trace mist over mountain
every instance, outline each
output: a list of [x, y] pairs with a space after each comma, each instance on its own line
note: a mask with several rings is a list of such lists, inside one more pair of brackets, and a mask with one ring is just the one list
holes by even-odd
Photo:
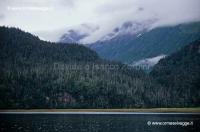
[[80, 34], [73, 30], [69, 30], [68, 33], [66, 33], [63, 35], [61, 37], [59, 41], [59, 42], [66, 43], [77, 43], [82, 39], [88, 36], [88, 34], [84, 33], [86, 34]]
[[[143, 67], [150, 68], [156, 64], [148, 61], [148, 59], [157, 57], [161, 55], [169, 55], [174, 52], [175, 52], [186, 44], [196, 39], [200, 36], [200, 26], [199, 22], [188, 23], [182, 24], [175, 26], [170, 26], [155, 28], [152, 29], [152, 26], [158, 21], [155, 19], [151, 19], [153, 20], [144, 21], [141, 23], [132, 21], [128, 21], [123, 23], [119, 26], [115, 27], [110, 33], [106, 34], [100, 38], [95, 43], [89, 44], [84, 44], [94, 50], [98, 53], [100, 57], [111, 60], [120, 61], [127, 64], [134, 66], [139, 66]], [[78, 43], [83, 44], [92, 36], [100, 30], [101, 30], [99, 26], [91, 24], [80, 24], [82, 25], [71, 27], [62, 31], [60, 30], [59, 36], [57, 36], [57, 41], [64, 43]], [[172, 42], [168, 43], [169, 39]], [[51, 36], [51, 33], [47, 34]]]
[[[0, 25], [3, 26], [3, 25], [7, 26], [18, 27], [26, 31], [33, 33], [41, 38], [43, 38], [48, 41], [53, 41], [52, 37], [56, 38], [58, 39], [67, 32], [66, 28], [88, 23], [96, 25], [98, 25], [100, 30], [99, 30], [86, 38], [83, 43], [92, 43], [99, 40], [104, 36], [112, 32], [115, 28], [120, 26], [127, 22], [132, 22], [143, 23], [150, 20], [157, 20], [152, 26], [154, 28], [166, 26], [174, 26], [180, 24], [200, 21], [199, 8], [200, 2], [199, 0], [166, 0], [162, 1], [158, 0], [125, 0], [121, 1], [109, 0], [85, 0], [84, 2], [80, 0], [41, 0], [43, 1], [32, 0], [26, 1], [28, 0], [7, 0], [5, 1], [0, 1], [0, 20]], [[63, 34], [58, 38], [56, 31], [59, 30], [64, 30]], [[46, 31], [56, 34], [47, 36]], [[42, 32], [45, 34], [37, 34], [37, 32]]]
[[125, 34], [117, 36], [109, 40], [105, 41], [99, 41], [95, 43], [89, 45], [87, 46], [94, 50], [101, 56], [99, 57], [105, 58], [111, 60], [115, 60], [123, 62], [123, 63], [132, 64], [138, 61], [143, 60], [147, 58], [152, 58], [158, 56], [162, 54], [167, 55], [169, 55], [174, 52], [183, 47], [188, 43], [192, 42], [200, 37], [200, 22], [194, 22], [196, 23], [181, 24], [176, 26], [155, 28], [155, 29], [150, 30], [142, 30], [142, 32], [139, 32], [135, 34]]
[[156, 20], [146, 20], [148, 21], [139, 22], [131, 21], [127, 21], [118, 26], [113, 29], [110, 33], [106, 34], [100, 38], [100, 39], [95, 42], [96, 43], [101, 42], [108, 41], [112, 39], [118, 39], [118, 37], [123, 37], [127, 35], [128, 36], [133, 37], [137, 37], [141, 35], [143, 33], [147, 31], [148, 31], [148, 30]]
[[139, 61], [135, 61], [135, 62], [131, 64], [131, 66], [140, 68], [146, 71], [150, 71], [154, 66], [155, 65], [162, 59], [166, 57], [166, 55], [160, 55], [155, 57], [149, 58], [147, 58]]
[[[44, 31], [36, 32], [37, 35], [45, 40], [49, 40], [55, 42], [71, 43], [71, 42], [75, 43], [84, 44], [91, 44], [90, 40], [88, 39], [96, 37], [92, 37], [96, 35], [98, 36], [101, 31], [101, 27], [98, 25], [97, 25], [90, 23], [84, 23], [86, 24], [82, 24], [65, 28], [60, 29], [53, 31]], [[97, 42], [106, 41], [111, 39], [125, 35], [136, 36], [140, 35], [140, 33], [147, 31], [152, 25], [155, 21], [156, 20], [149, 20], [147, 21], [139, 22], [131, 21], [127, 21], [115, 27], [109, 32], [101, 33], [103, 36], [99, 35], [102, 37], [98, 38], [98, 37], [94, 40], [92, 41]]]
[[40, 37], [40, 39], [53, 42], [72, 43], [77, 43], [81, 44], [81, 40], [82, 40], [87, 37], [91, 35], [97, 31], [99, 30], [99, 29], [98, 25], [96, 25], [89, 23], [84, 23], [86, 24], [82, 24], [74, 26], [66, 27], [59, 29], [51, 31], [40, 31], [33, 33]]

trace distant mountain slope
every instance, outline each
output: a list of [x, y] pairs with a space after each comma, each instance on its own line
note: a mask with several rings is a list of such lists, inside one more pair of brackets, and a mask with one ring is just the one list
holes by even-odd
[[[152, 81], [153, 80], [141, 71], [135, 70], [125, 65], [100, 59], [95, 52], [83, 46], [77, 45], [65, 45], [56, 43], [52, 43], [39, 40], [38, 38], [28, 33], [26, 33], [18, 29], [12, 28], [0, 27], [0, 104], [0, 108], [120, 108], [143, 107], [155, 106], [154, 102], [158, 102], [158, 98], [153, 98], [149, 96], [156, 94], [151, 90], [159, 87]], [[150, 105], [149, 101], [152, 102]]]
[[146, 32], [143, 32], [137, 35], [131, 36], [133, 35], [127, 34], [126, 34], [119, 36], [107, 41], [100, 41], [93, 44], [89, 45], [90, 48], [94, 50], [103, 58], [105, 58], [111, 60], [117, 60], [122, 62], [125, 63], [131, 64], [144, 59], [158, 56], [162, 54], [168, 55], [178, 50], [182, 47], [183, 47], [187, 44], [199, 38], [200, 36], [200, 22], [195, 22], [197, 23], [183, 24], [172, 27], [164, 27], [156, 28]]
[[186, 46], [179, 51], [163, 59], [154, 67], [152, 72], [150, 73], [161, 85], [166, 87], [166, 93], [172, 92], [169, 95], [168, 101], [170, 102], [174, 101], [171, 105], [188, 106], [192, 106], [191, 104], [193, 104], [193, 106], [200, 104], [200, 39]]

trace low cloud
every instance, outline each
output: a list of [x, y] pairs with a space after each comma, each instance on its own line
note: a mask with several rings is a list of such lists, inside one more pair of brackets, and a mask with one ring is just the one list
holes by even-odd
[[2, 14], [0, 14], [0, 20], [5, 18], [6, 17]]
[[[0, 1], [0, 20], [0, 25], [5, 25], [18, 27], [24, 30], [29, 31], [33, 33], [41, 31], [49, 31], [53, 32], [54, 30], [58, 31], [58, 29], [67, 29], [72, 26], [81, 24], [86, 23], [92, 23], [99, 26], [99, 30], [85, 40], [85, 42], [91, 42], [97, 40], [114, 29], [116, 27], [121, 25], [127, 21], [142, 22], [150, 20], [156, 20], [156, 21], [151, 28], [162, 26], [169, 26], [196, 21], [200, 21], [200, 1], [198, 0], [146, 0], [86, 0], [39, 0], [7, 0], [5, 1]], [[52, 10], [42, 11], [36, 11], [32, 10], [22, 11], [9, 11], [7, 6], [14, 7], [46, 7]]]

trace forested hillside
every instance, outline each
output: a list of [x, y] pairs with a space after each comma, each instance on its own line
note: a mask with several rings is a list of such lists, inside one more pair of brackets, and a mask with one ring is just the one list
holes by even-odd
[[199, 106], [200, 102], [200, 39], [198, 40], [193, 42], [182, 49], [178, 52], [173, 54], [170, 56], [163, 59], [156, 65], [151, 73], [151, 74], [157, 81], [159, 83], [163, 86], [166, 87], [166, 91], [168, 94], [168, 101], [171, 103], [167, 105], [176, 106]]
[[28, 33], [26, 33], [18, 29], [12, 28], [0, 27], [0, 104], [0, 108], [118, 108], [141, 107], [153, 106], [154, 102], [158, 102], [158, 98], [151, 98], [155, 91], [151, 89], [157, 88], [157, 87], [150, 78], [141, 71], [136, 70], [116, 62], [110, 62], [99, 58], [96, 53], [83, 46], [77, 45], [68, 45], [56, 43], [52, 43], [39, 40], [38, 38]]
[[199, 55], [199, 41], [197, 41], [178, 52], [162, 60], [154, 69], [149, 76], [142, 71], [134, 69], [133, 68], [117, 62], [113, 62], [100, 59], [95, 52], [83, 46], [67, 44], [53, 43], [42, 41], [30, 34], [15, 28], [0, 27], [0, 109], [11, 108], [132, 108], [167, 107], [184, 107], [199, 106], [200, 99], [199, 80], [199, 68], [200, 64]]

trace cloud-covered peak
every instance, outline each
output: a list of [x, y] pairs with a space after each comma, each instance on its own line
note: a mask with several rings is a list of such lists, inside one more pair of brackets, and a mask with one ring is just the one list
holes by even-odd
[[[200, 21], [200, 0], [116, 0], [61, 0], [5, 0], [7, 1], [0, 0], [0, 25], [14, 26], [33, 33], [41, 31], [47, 31], [55, 33], [56, 38], [58, 34], [56, 30], [64, 29], [67, 27], [71, 27], [75, 25], [80, 25], [83, 23], [91, 23], [99, 26], [98, 32], [93, 33], [92, 37], [85, 39], [84, 41], [91, 42], [97, 40], [110, 33], [116, 28], [128, 21], [133, 22], [142, 23], [149, 20], [158, 20], [150, 27], [153, 28], [163, 26], [171, 26], [183, 23], [187, 23], [196, 21]], [[134, 27], [130, 25], [133, 23], [127, 23], [123, 26]], [[52, 38], [48, 38], [46, 39], [52, 40]]]
[[[118, 36], [126, 35], [137, 36], [142, 33], [150, 29], [152, 26], [156, 21], [157, 20], [149, 20], [141, 22], [129, 21], [125, 22], [120, 25], [116, 27], [110, 32], [106, 34], [104, 34], [104, 36], [96, 40], [97, 41], [106, 41], [114, 38]], [[93, 36], [92, 35], [90, 36], [85, 37], [82, 41], [86, 43], [90, 43], [91, 42], [90, 39], [92, 40]], [[96, 41], [91, 41], [94, 42]], [[98, 34], [98, 31], [97, 32]]]
[[73, 26], [66, 27], [55, 30], [49, 30], [34, 32], [34, 34], [39, 35], [41, 39], [45, 40], [49, 40], [54, 42], [77, 43], [82, 43], [81, 40], [91, 35], [99, 30], [99, 26], [91, 23], [86, 23], [82, 24]]
[[62, 36], [58, 38], [58, 41], [62, 42], [73, 43], [81, 43], [81, 39], [82, 40], [87, 37], [89, 36], [93, 36], [91, 35], [99, 29], [99, 27], [98, 26], [91, 24], [83, 24], [73, 27], [70, 28], [66, 30], [64, 34], [62, 34]]

